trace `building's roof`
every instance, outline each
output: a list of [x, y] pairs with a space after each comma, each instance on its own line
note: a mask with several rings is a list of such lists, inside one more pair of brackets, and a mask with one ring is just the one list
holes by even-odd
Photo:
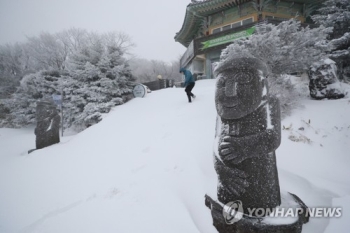
[[[205, 0], [201, 1], [193, 1], [187, 6], [186, 11], [185, 18], [182, 27], [179, 32], [177, 32], [174, 38], [176, 41], [187, 47], [194, 38], [197, 33], [198, 29], [203, 22], [204, 17], [208, 16], [213, 14], [233, 7], [237, 5], [244, 4], [242, 3], [253, 1], [251, 0]], [[305, 3], [318, 2], [323, 0], [285, 0], [283, 1], [294, 2]]]
[[207, 0], [205, 1], [199, 1], [190, 3], [187, 7], [184, 21], [181, 29], [175, 36], [175, 41], [176, 41], [187, 47], [194, 38], [197, 32], [195, 29], [198, 29], [202, 22], [204, 17], [211, 15], [217, 12], [225, 10], [231, 8], [244, 2], [247, 2], [251, 0]]

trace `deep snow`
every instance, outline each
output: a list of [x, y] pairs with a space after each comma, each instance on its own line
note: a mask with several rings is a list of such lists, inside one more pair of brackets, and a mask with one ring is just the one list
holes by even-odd
[[[191, 233], [195, 232], [214, 233], [210, 212], [204, 204], [205, 193], [215, 198], [217, 180], [213, 165], [213, 149], [216, 112], [214, 104], [215, 80], [203, 80], [197, 82], [193, 92], [198, 96], [190, 105], [182, 88], [170, 88], [150, 93], [144, 98], [138, 98], [115, 108], [98, 124], [74, 136], [63, 137], [61, 143], [32, 153], [28, 155], [27, 151], [35, 147], [34, 129], [0, 129], [0, 232], [8, 233], [17, 232], [66, 232], [105, 232], [144, 232]], [[347, 232], [350, 227], [349, 217], [350, 203], [350, 143], [350, 99], [320, 101], [308, 100], [303, 101], [304, 108], [295, 110], [292, 115], [283, 120], [282, 144], [276, 152], [281, 190], [297, 194], [309, 206], [319, 207], [338, 206], [343, 207], [343, 217], [330, 219], [312, 218], [308, 224], [304, 225], [303, 232]], [[291, 135], [303, 141], [295, 142], [289, 139]], [[305, 130], [298, 130], [301, 126]]]

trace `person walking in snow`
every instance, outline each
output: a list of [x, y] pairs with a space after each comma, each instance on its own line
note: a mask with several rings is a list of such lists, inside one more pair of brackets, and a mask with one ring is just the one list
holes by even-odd
[[189, 103], [191, 103], [191, 97], [193, 98], [197, 97], [192, 93], [192, 89], [193, 89], [195, 85], [195, 81], [193, 77], [191, 72], [190, 71], [185, 69], [186, 68], [181, 68], [180, 71], [184, 76], [185, 74], [185, 81], [184, 83], [185, 91], [187, 95]]

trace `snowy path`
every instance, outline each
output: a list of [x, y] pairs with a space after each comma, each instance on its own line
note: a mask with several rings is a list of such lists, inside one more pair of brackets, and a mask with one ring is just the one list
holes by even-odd
[[[192, 104], [187, 103], [184, 90], [174, 88], [153, 92], [143, 99], [135, 99], [124, 105], [117, 107], [98, 124], [73, 137], [64, 137], [60, 144], [28, 154], [27, 150], [34, 148], [34, 134], [31, 128], [18, 130], [0, 129], [0, 232], [8, 233], [17, 232], [73, 232], [124, 232], [128, 233], [147, 232], [163, 232], [214, 233], [210, 212], [204, 205], [204, 194], [216, 195], [216, 176], [212, 161], [212, 148], [214, 136], [216, 113], [214, 103], [214, 79], [196, 82], [194, 93], [198, 96]], [[350, 192], [349, 151], [350, 123], [346, 116], [350, 115], [350, 106], [348, 98], [343, 100], [318, 102], [309, 100], [305, 101], [306, 109], [296, 110], [294, 114], [283, 121], [283, 125], [288, 126], [293, 123], [293, 130], [283, 130], [282, 144], [277, 152], [281, 189], [295, 193], [311, 206], [348, 205]], [[305, 227], [303, 232], [324, 232], [329, 223], [329, 219], [312, 219]], [[314, 141], [310, 144], [289, 141], [288, 136], [292, 133], [297, 134], [298, 128], [303, 126], [305, 130], [300, 132]], [[344, 229], [349, 229], [350, 225], [341, 219], [331, 219], [340, 222]], [[303, 122], [311, 119], [310, 126]], [[328, 228], [336, 227], [333, 223]]]

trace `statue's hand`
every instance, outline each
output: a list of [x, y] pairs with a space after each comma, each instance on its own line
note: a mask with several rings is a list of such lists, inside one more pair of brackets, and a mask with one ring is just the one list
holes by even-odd
[[221, 163], [222, 164], [217, 164], [215, 167], [221, 183], [224, 189], [225, 189], [232, 195], [236, 196], [240, 196], [246, 192], [246, 188], [250, 185], [249, 184], [246, 179], [248, 177], [245, 173], [244, 171], [234, 168], [232, 168], [228, 167]]
[[251, 153], [251, 155], [245, 152], [245, 147], [248, 146], [246, 141], [244, 138], [228, 136], [224, 136], [222, 141], [220, 142], [219, 147], [219, 152], [221, 159], [225, 162], [230, 162], [236, 164], [238, 164], [249, 158], [255, 157]]

